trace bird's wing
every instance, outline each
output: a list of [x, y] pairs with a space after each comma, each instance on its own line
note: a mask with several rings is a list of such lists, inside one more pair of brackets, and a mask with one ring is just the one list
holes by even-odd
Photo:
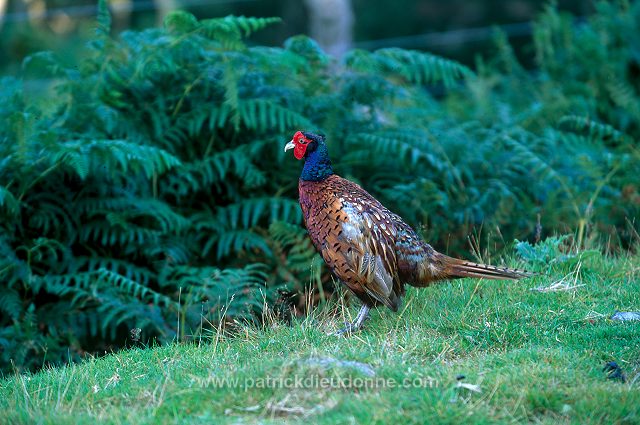
[[[338, 232], [330, 234], [324, 249], [323, 256], [328, 257], [327, 263], [335, 264], [337, 274], [349, 285], [349, 279], [357, 282], [365, 294], [393, 309], [397, 309], [398, 298], [403, 292], [403, 288], [398, 278], [397, 262], [394, 247], [396, 231], [391, 213], [368, 193], [356, 184], [336, 176], [332, 190], [335, 195], [333, 199], [333, 210], [339, 212], [340, 218], [336, 221], [341, 224]], [[339, 257], [345, 259], [340, 262]]]
[[362, 200], [343, 202], [349, 220], [342, 224], [342, 239], [345, 244], [353, 248], [348, 258], [361, 280], [364, 291], [370, 296], [392, 308], [396, 308], [397, 298], [394, 285], [397, 280], [397, 263], [395, 253], [393, 249], [393, 235], [385, 221], [384, 214]]

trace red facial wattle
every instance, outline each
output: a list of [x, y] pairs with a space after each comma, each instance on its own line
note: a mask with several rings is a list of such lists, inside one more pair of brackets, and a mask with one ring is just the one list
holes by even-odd
[[305, 155], [308, 144], [303, 144], [298, 141], [295, 141], [294, 155], [296, 159], [301, 160]]
[[298, 130], [295, 134], [292, 141], [293, 141], [295, 146], [294, 149], [294, 155], [296, 159], [300, 160], [304, 157], [309, 143], [302, 132]]

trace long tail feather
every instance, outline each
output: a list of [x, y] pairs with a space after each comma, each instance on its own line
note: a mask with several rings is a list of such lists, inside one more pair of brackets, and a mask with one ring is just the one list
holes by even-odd
[[479, 278], [499, 280], [503, 280], [510, 279], [515, 280], [535, 276], [535, 273], [524, 270], [480, 264], [475, 263], [450, 257], [445, 257], [445, 272], [450, 277], [462, 277]]

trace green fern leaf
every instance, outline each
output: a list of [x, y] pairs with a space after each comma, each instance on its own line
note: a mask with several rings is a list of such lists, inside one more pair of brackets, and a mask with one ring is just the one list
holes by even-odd
[[279, 132], [283, 132], [287, 129], [292, 128], [312, 128], [312, 124], [307, 118], [296, 112], [275, 103], [267, 99], [244, 99], [239, 102], [238, 111], [242, 124], [249, 129], [255, 130], [262, 132], [269, 130], [274, 130]]
[[384, 48], [371, 53], [359, 50], [352, 53], [345, 60], [350, 67], [357, 70], [367, 72], [375, 70], [404, 77], [407, 81], [418, 84], [429, 84], [441, 82], [448, 88], [454, 87], [459, 80], [473, 76], [473, 72], [467, 67], [455, 62], [432, 54], [395, 48]]
[[608, 141], [620, 142], [629, 140], [628, 136], [610, 125], [594, 121], [587, 117], [583, 117], [574, 115], [568, 115], [562, 117], [559, 121], [559, 126], [565, 126], [574, 131], [584, 131], [591, 137], [597, 139]]
[[14, 321], [19, 319], [22, 313], [23, 309], [22, 304], [22, 300], [19, 293], [15, 289], [3, 287], [0, 286], [0, 310], [7, 314]]

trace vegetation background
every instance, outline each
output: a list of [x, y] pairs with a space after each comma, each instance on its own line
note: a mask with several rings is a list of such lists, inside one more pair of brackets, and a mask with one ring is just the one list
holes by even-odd
[[[137, 343], [198, 340], [237, 320], [261, 322], [265, 308], [276, 310], [283, 320], [304, 313], [308, 304], [331, 298], [335, 285], [305, 236], [297, 203], [297, 180], [301, 165], [282, 153], [282, 145], [300, 128], [325, 131], [336, 171], [360, 184], [414, 226], [440, 250], [499, 263], [502, 252], [512, 253], [515, 239], [529, 242], [516, 245], [525, 266], [542, 270], [553, 258], [590, 249], [612, 256], [637, 249], [640, 163], [640, 6], [634, 2], [567, 2], [567, 9], [549, 4], [542, 9], [521, 1], [535, 17], [522, 38], [509, 40], [514, 27], [489, 29], [484, 54], [471, 55], [463, 49], [450, 55], [454, 60], [422, 50], [375, 46], [364, 41], [419, 30], [409, 6], [388, 22], [401, 30], [371, 29], [370, 17], [356, 20], [355, 46], [338, 58], [330, 57], [313, 38], [292, 34], [305, 31], [295, 19], [233, 16], [201, 19], [186, 11], [167, 12], [160, 26], [146, 28], [142, 16], [137, 28], [118, 32], [116, 17], [102, 0], [90, 35], [83, 23], [73, 25], [75, 38], [51, 37], [56, 18], [33, 21], [25, 30], [8, 18], [19, 19], [19, 10], [6, 14], [0, 112], [0, 362], [3, 371], [30, 370]], [[531, 247], [555, 233], [571, 236], [549, 241], [552, 251]], [[482, 16], [484, 24], [507, 19], [507, 8], [501, 18]], [[492, 1], [481, 10], [501, 10]]]

